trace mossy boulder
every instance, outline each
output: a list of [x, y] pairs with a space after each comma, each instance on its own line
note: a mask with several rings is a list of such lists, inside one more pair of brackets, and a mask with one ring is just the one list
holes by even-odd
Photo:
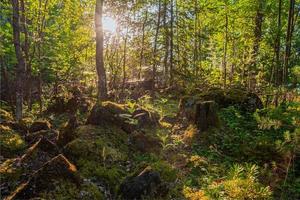
[[7, 111], [1, 108], [0, 109], [0, 123], [11, 121], [13, 121], [13, 116]]
[[43, 130], [49, 130], [51, 128], [51, 124], [46, 120], [38, 120], [34, 122], [33, 122], [29, 129], [30, 134], [31, 133]]
[[161, 142], [159, 139], [152, 135], [147, 134], [143, 132], [136, 131], [130, 135], [130, 142], [133, 149], [137, 150], [143, 153], [159, 153], [162, 148]]
[[91, 200], [104, 200], [105, 198], [104, 196], [96, 185], [91, 182], [86, 181], [79, 187], [75, 186], [77, 185], [72, 182], [67, 180], [62, 180], [58, 181], [53, 190], [42, 192], [42, 193], [38, 195], [43, 199], [70, 199]]
[[81, 174], [82, 175], [87, 178], [94, 180], [94, 182], [110, 191], [114, 193], [116, 192], [119, 185], [121, 184], [122, 178], [126, 176], [126, 169], [119, 163], [110, 163], [106, 164], [88, 160], [84, 159], [80, 159], [78, 163], [78, 168]]
[[76, 136], [74, 132], [78, 125], [78, 121], [76, 117], [77, 116], [71, 116], [67, 124], [61, 129], [57, 138], [57, 144], [62, 147], [76, 138]]
[[123, 105], [111, 102], [103, 102], [101, 103], [96, 103], [93, 107], [87, 120], [86, 124], [96, 125], [101, 126], [106, 126], [115, 125], [120, 127], [125, 131], [130, 134], [135, 128], [134, 124], [129, 121], [127, 116], [131, 117], [130, 116], [128, 111], [127, 111]]
[[121, 185], [119, 191], [122, 198], [123, 199], [141, 199], [146, 196], [154, 198], [166, 195], [161, 191], [165, 191], [162, 188], [162, 182], [159, 173], [155, 171], [150, 167], [146, 167], [144, 170], [137, 175], [130, 176], [125, 179]]
[[76, 163], [77, 163], [79, 159], [85, 159], [89, 160], [100, 161], [100, 162], [104, 160], [108, 161], [125, 160], [127, 157], [128, 152], [128, 148], [127, 144], [128, 138], [127, 134], [119, 128], [114, 126], [106, 127], [95, 126], [89, 125], [78, 127], [75, 132], [76, 139], [68, 143], [64, 148], [64, 152], [67, 156], [69, 158]]
[[50, 140], [54, 140], [58, 137], [58, 133], [59, 134], [57, 130], [50, 129], [48, 130], [42, 130], [31, 133], [29, 133], [25, 136], [25, 140], [29, 143], [33, 143], [37, 141], [41, 138], [43, 137], [48, 139]]
[[219, 125], [219, 119], [217, 113], [217, 106], [215, 102], [213, 101], [204, 101], [196, 104], [195, 123], [197, 127], [200, 131], [206, 131], [208, 128], [213, 127], [218, 127]]
[[140, 128], [152, 126], [158, 125], [160, 117], [158, 113], [152, 112], [148, 110], [141, 108], [137, 108], [132, 114], [132, 118], [138, 121], [138, 127]]
[[44, 164], [41, 168], [36, 171], [26, 180], [19, 185], [6, 199], [29, 199], [38, 196], [40, 192], [47, 190], [51, 190], [56, 187], [56, 182], [60, 180], [69, 180], [74, 183], [78, 187], [80, 187], [82, 180], [78, 173], [76, 167], [71, 163], [61, 154], [60, 154]]
[[1, 196], [6, 196], [10, 194], [10, 192], [18, 186], [20, 178], [23, 172], [23, 169], [16, 165], [18, 163], [18, 159], [14, 158], [12, 159], [8, 159], [0, 165], [0, 176], [1, 188], [0, 193], [1, 191]]
[[261, 100], [257, 94], [249, 92], [246, 89], [236, 88], [223, 89], [219, 88], [212, 88], [206, 91], [200, 92], [198, 94], [188, 95], [181, 98], [179, 105], [180, 115], [192, 121], [195, 121], [196, 106], [199, 102], [208, 101], [213, 101], [217, 104], [219, 108], [224, 108], [230, 106], [237, 106], [243, 110], [247, 112], [253, 112], [257, 109], [264, 108]]
[[0, 138], [0, 143], [1, 155], [5, 157], [12, 157], [24, 150], [26, 146], [26, 144], [22, 137], [16, 132], [9, 127], [8, 126], [0, 125], [0, 133], [1, 131]]

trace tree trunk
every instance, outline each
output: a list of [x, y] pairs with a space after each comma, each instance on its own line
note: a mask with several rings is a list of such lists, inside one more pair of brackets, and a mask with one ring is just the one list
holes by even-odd
[[173, 40], [174, 36], [174, 30], [173, 26], [174, 22], [174, 4], [173, 0], [171, 0], [171, 7], [170, 11], [171, 19], [170, 24], [171, 28], [170, 33], [170, 64], [169, 71], [170, 75], [169, 82], [169, 87], [173, 82], [173, 54], [174, 44]]
[[121, 94], [123, 94], [120, 96], [123, 96], [125, 87], [126, 77], [126, 61], [127, 45], [128, 30], [128, 26], [126, 32], [126, 34], [124, 40], [123, 58], [123, 62], [122, 71], [123, 75], [122, 86], [122, 90]]
[[31, 89], [31, 81], [32, 77], [31, 72], [30, 58], [29, 51], [30, 44], [29, 43], [29, 38], [27, 26], [26, 10], [25, 7], [24, 0], [20, 0], [20, 6], [21, 12], [20, 21], [23, 33], [24, 33], [24, 41], [23, 48], [22, 48], [24, 53], [26, 66], [26, 85], [26, 90], [24, 91], [28, 106], [28, 109], [31, 110], [32, 108]]
[[259, 48], [262, 35], [262, 31], [263, 15], [263, 8], [264, 0], [258, 0], [258, 7], [256, 13], [255, 21], [254, 36], [254, 40], [252, 54], [252, 61], [250, 65], [249, 76], [249, 88], [250, 90], [254, 90], [255, 89], [256, 81], [257, 61], [257, 57], [259, 52]]
[[280, 42], [281, 24], [281, 14], [282, 4], [282, 0], [279, 0], [278, 3], [278, 19], [277, 30], [275, 42], [275, 54], [276, 58], [274, 70], [275, 71], [274, 73], [275, 85], [278, 86], [281, 81], [281, 73], [279, 73], [281, 68], [280, 57]]
[[164, 15], [163, 19], [164, 33], [165, 47], [164, 64], [164, 86], [166, 86], [168, 81], [168, 70], [169, 72], [168, 65], [169, 49], [169, 33], [167, 21], [167, 17], [168, 9], [167, 10], [168, 5], [168, 1], [166, 0], [164, 0]]
[[98, 100], [103, 100], [107, 99], [107, 93], [106, 78], [106, 74], [104, 66], [104, 60], [103, 51], [104, 47], [103, 36], [102, 15], [103, 9], [103, 1], [105, 0], [96, 0], [95, 17], [95, 22], [96, 42], [96, 67], [98, 79], [98, 86], [97, 84], [98, 90]]
[[288, 76], [289, 60], [291, 52], [291, 42], [293, 30], [294, 22], [294, 14], [295, 0], [290, 0], [290, 4], [288, 18], [288, 24], [286, 36], [286, 44], [284, 60], [283, 78], [283, 84], [286, 84], [287, 82]]
[[152, 87], [152, 92], [154, 92], [155, 88], [156, 78], [157, 56], [157, 44], [159, 31], [160, 27], [161, 15], [161, 0], [159, 0], [158, 12], [158, 16], [157, 21], [155, 35], [154, 41], [153, 58], [152, 75], [152, 82], [153, 80]]
[[23, 90], [24, 76], [26, 69], [25, 60], [22, 53], [20, 42], [20, 13], [20, 8], [19, 1], [17, 0], [11, 0], [13, 11], [13, 18], [12, 22], [13, 30], [13, 40], [17, 59], [16, 76], [16, 120], [18, 121], [22, 119], [23, 103]]
[[145, 28], [147, 21], [148, 15], [148, 11], [146, 10], [145, 18], [142, 26], [142, 42], [141, 46], [140, 59], [139, 68], [138, 77], [139, 81], [141, 79], [142, 67], [142, 66], [144, 63], [145, 58], [144, 57], [144, 50], [145, 34]]
[[228, 19], [227, 8], [226, 8], [225, 25], [225, 34], [224, 49], [223, 60], [222, 64], [223, 70], [223, 87], [226, 88], [227, 72], [227, 54], [228, 38]]

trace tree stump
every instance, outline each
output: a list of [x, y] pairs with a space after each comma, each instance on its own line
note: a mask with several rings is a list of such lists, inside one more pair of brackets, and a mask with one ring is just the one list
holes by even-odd
[[217, 106], [215, 102], [213, 101], [202, 101], [204, 102], [199, 102], [196, 104], [195, 123], [197, 127], [200, 131], [206, 131], [208, 128], [213, 127], [217, 127], [219, 124], [219, 120], [217, 114]]

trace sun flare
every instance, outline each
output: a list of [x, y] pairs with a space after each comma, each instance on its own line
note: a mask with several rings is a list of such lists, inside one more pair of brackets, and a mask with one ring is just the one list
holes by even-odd
[[104, 17], [103, 18], [103, 27], [104, 31], [107, 31], [113, 33], [116, 31], [117, 24], [115, 20], [112, 17], [106, 16]]

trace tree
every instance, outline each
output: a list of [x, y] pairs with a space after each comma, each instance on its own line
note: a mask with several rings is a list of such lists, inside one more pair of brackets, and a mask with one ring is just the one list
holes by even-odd
[[283, 79], [283, 81], [284, 85], [285, 84], [287, 83], [288, 75], [289, 62], [291, 51], [291, 43], [293, 31], [294, 21], [294, 14], [295, 0], [290, 0], [289, 12], [288, 17], [288, 25], [286, 35], [286, 43], [284, 59]]
[[98, 79], [98, 100], [103, 100], [107, 98], [107, 93], [106, 76], [106, 72], [104, 66], [104, 60], [103, 51], [104, 47], [103, 40], [103, 30], [102, 21], [103, 5], [103, 1], [105, 0], [96, 0], [95, 17], [95, 21], [96, 41], [96, 67]]
[[21, 47], [20, 32], [21, 32], [20, 19], [20, 5], [18, 0], [12, 0], [13, 16], [12, 24], [13, 28], [13, 40], [15, 48], [16, 58], [17, 56], [16, 77], [16, 112], [15, 114], [18, 121], [22, 119], [23, 105], [23, 90], [24, 92], [23, 84], [25, 79], [24, 78], [25, 73], [26, 69], [25, 60]]

